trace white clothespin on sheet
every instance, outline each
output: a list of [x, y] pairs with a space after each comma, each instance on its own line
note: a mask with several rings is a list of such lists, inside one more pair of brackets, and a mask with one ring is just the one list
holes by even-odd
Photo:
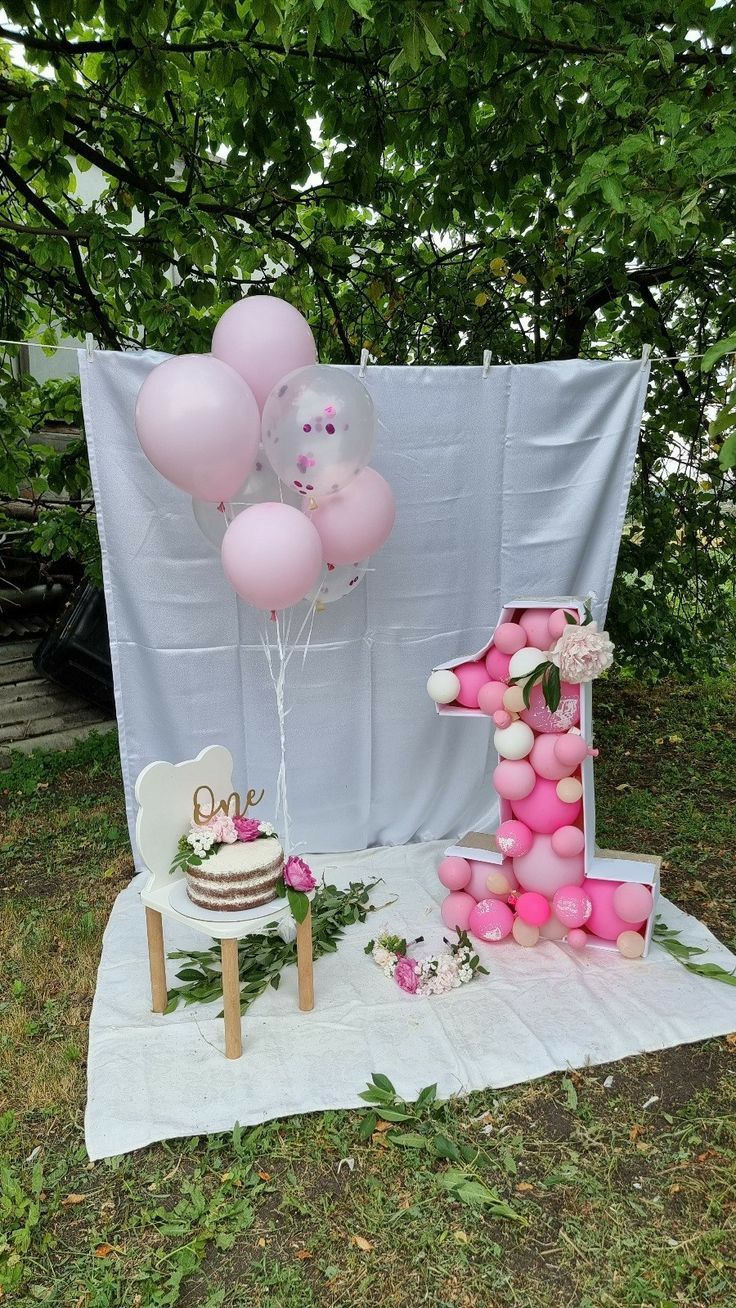
[[651, 344], [646, 344], [642, 347], [641, 360], [641, 371], [645, 368], [650, 356], [652, 347]]
[[85, 334], [85, 345], [87, 361], [90, 363], [92, 362], [95, 348], [94, 336], [90, 333]]
[[361, 350], [359, 370], [358, 376], [362, 380], [364, 377], [368, 364], [371, 360], [371, 356], [369, 352], [365, 347]]
[[483, 372], [482, 374], [483, 378], [488, 377], [490, 371], [492, 360], [492, 352], [489, 350], [483, 350]]

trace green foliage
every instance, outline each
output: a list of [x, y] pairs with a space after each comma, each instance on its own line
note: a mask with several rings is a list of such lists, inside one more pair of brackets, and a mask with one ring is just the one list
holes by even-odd
[[312, 322], [324, 361], [355, 361], [364, 345], [382, 362], [478, 363], [486, 347], [496, 360], [522, 363], [574, 356], [637, 357], [645, 343], [654, 345], [655, 366], [609, 624], [618, 647], [640, 670], [693, 669], [723, 657], [733, 637], [733, 515], [732, 429], [713, 429], [723, 396], [727, 346], [708, 371], [659, 359], [688, 352], [698, 354], [736, 335], [734, 213], [735, 88], [731, 6], [696, 0], [598, 6], [482, 0], [298, 0], [280, 7], [271, 0], [180, 0], [171, 5], [56, 0], [35, 9], [11, 2], [0, 30], [0, 83], [6, 148], [0, 154], [0, 250], [5, 274], [0, 319], [3, 336], [91, 332], [105, 346], [140, 344], [172, 351], [207, 349], [213, 326], [228, 303], [250, 291], [271, 291], [290, 299]]
[[736, 987], [736, 970], [729, 971], [712, 962], [693, 962], [694, 958], [704, 955], [707, 951], [684, 943], [679, 938], [680, 932], [668, 928], [664, 922], [658, 918], [655, 924], [653, 934], [658, 945], [679, 962], [689, 971], [695, 974]]

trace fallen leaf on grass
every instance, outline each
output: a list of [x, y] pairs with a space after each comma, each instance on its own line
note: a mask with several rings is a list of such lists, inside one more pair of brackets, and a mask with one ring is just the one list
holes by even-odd
[[122, 1251], [121, 1247], [112, 1245], [108, 1243], [102, 1243], [95, 1247], [94, 1254], [96, 1258], [108, 1258], [111, 1254], [123, 1252]]
[[364, 1237], [357, 1235], [350, 1236], [350, 1243], [365, 1253], [373, 1251], [374, 1245]]
[[266, 1171], [258, 1171], [257, 1174], [260, 1180], [264, 1182], [268, 1182], [272, 1179], [271, 1174]]
[[519, 1193], [526, 1193], [530, 1192], [534, 1190], [534, 1184], [526, 1182], [521, 1182], [516, 1185], [515, 1189]]
[[374, 1128], [374, 1132], [381, 1133], [386, 1132], [394, 1128], [387, 1120], [379, 1119]]
[[633, 789], [630, 783], [621, 783], [615, 787], [617, 792], [622, 792]]
[[61, 1202], [62, 1206], [70, 1206], [79, 1204], [85, 1201], [86, 1196], [82, 1194], [70, 1193]]
[[300, 1249], [294, 1255], [296, 1259], [301, 1261], [305, 1261], [313, 1257], [313, 1253], [306, 1249]]
[[263, 1237], [260, 1237], [257, 1241], [257, 1246], [260, 1248], [266, 1248], [267, 1244], [267, 1240]]
[[462, 1230], [458, 1229], [453, 1232], [453, 1236], [456, 1242], [463, 1244], [469, 1244], [469, 1238], [466, 1232]]

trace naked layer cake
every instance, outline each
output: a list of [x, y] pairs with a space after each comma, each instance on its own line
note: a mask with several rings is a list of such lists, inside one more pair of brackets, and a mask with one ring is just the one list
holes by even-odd
[[276, 836], [244, 843], [240, 842], [222, 845], [205, 859], [200, 866], [188, 865], [186, 871], [188, 897], [198, 906], [215, 911], [242, 911], [266, 904], [276, 898], [276, 884], [283, 871], [284, 858], [282, 846]]

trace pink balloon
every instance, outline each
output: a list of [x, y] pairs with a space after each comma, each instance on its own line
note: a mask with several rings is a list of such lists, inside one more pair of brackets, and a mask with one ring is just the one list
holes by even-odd
[[495, 834], [496, 847], [506, 857], [512, 858], [521, 856], [529, 851], [532, 845], [533, 837], [531, 830], [523, 822], [512, 819], [502, 822], [499, 826]]
[[531, 850], [524, 856], [514, 859], [514, 870], [520, 885], [526, 890], [537, 891], [550, 899], [559, 887], [574, 884], [582, 884], [584, 879], [584, 858], [582, 854], [569, 858], [562, 858], [553, 852], [550, 835], [537, 834], [534, 839]]
[[[471, 878], [467, 888], [468, 892], [478, 901], [490, 898], [496, 898], [505, 902], [509, 893], [519, 887], [513, 868], [513, 862], [509, 859], [504, 859], [500, 866], [496, 863], [483, 862], [476, 860], [469, 860], [471, 871]], [[487, 886], [488, 876], [495, 871], [501, 871], [509, 883], [509, 889], [502, 894], [491, 892]]]
[[582, 886], [574, 884], [561, 886], [555, 893], [552, 902], [554, 911], [559, 920], [568, 927], [575, 928], [581, 927], [588, 922], [592, 912], [592, 902]]
[[493, 644], [502, 654], [512, 655], [527, 644], [527, 638], [525, 630], [517, 623], [511, 622], [499, 624], [494, 633]]
[[444, 925], [450, 930], [467, 931], [472, 910], [476, 908], [476, 902], [471, 895], [462, 890], [452, 892], [446, 896], [441, 905], [441, 914]]
[[548, 623], [549, 634], [555, 643], [563, 633], [568, 623], [565, 615], [568, 613], [575, 619], [575, 623], [579, 624], [579, 618], [577, 612], [571, 609], [556, 609], [551, 614]]
[[391, 533], [396, 516], [395, 500], [390, 486], [380, 474], [370, 467], [366, 467], [340, 491], [324, 498], [313, 512], [306, 509], [321, 539], [325, 561], [337, 565], [348, 564], [358, 559], [365, 559], [379, 550]]
[[305, 318], [292, 305], [276, 296], [250, 295], [226, 309], [216, 326], [212, 340], [212, 354], [232, 367], [249, 384], [261, 411], [271, 390], [286, 374], [315, 362], [317, 357], [313, 334]]
[[487, 653], [485, 659], [485, 664], [487, 671], [487, 675], [494, 681], [506, 682], [509, 672], [510, 655], [504, 653], [499, 649], [494, 646], [492, 646]]
[[559, 827], [573, 824], [579, 815], [581, 808], [581, 801], [566, 803], [558, 797], [555, 782], [540, 776], [529, 795], [512, 803], [514, 816], [524, 823], [533, 831], [551, 835]]
[[503, 696], [507, 688], [502, 681], [487, 681], [478, 692], [478, 706], [482, 712], [491, 717], [503, 708]]
[[647, 921], [652, 911], [653, 899], [651, 892], [647, 886], [636, 883], [623, 883], [614, 891], [612, 903], [614, 911], [627, 923], [641, 923]]
[[576, 764], [569, 766], [559, 760], [556, 751], [557, 742], [568, 738], [554, 733], [539, 735], [536, 739], [529, 757], [529, 761], [537, 774], [542, 777], [556, 781], [571, 774], [575, 770]]
[[585, 838], [584, 833], [578, 826], [566, 825], [559, 828], [552, 834], [551, 843], [553, 851], [561, 857], [571, 857], [581, 852], [585, 846]]
[[632, 923], [621, 918], [614, 908], [614, 894], [622, 882], [587, 878], [583, 884], [585, 890], [593, 905], [592, 913], [587, 924], [588, 930], [602, 939], [615, 941], [622, 932], [633, 929], [638, 930], [644, 926], [645, 919]]
[[527, 639], [527, 644], [546, 652], [550, 647], [552, 642], [549, 627], [549, 618], [554, 610], [548, 609], [526, 609], [519, 618], [518, 622], [525, 632]]
[[530, 794], [535, 784], [536, 776], [533, 768], [527, 760], [504, 760], [500, 761], [493, 773], [493, 784], [496, 791], [501, 798], [511, 801], [523, 798]]
[[579, 766], [588, 755], [590, 751], [587, 743], [581, 735], [573, 733], [561, 735], [557, 738], [547, 737], [553, 741], [554, 754], [560, 766], [564, 766], [566, 770], [560, 776], [569, 775]]
[[458, 891], [466, 888], [471, 878], [471, 870], [469, 862], [461, 857], [448, 856], [443, 859], [438, 868], [438, 876], [441, 883], [448, 889], [452, 891]]
[[479, 692], [487, 683], [487, 674], [483, 662], [470, 662], [460, 664], [452, 669], [460, 682], [460, 690], [457, 695], [456, 702], [467, 708], [477, 709], [479, 705]]
[[514, 720], [509, 712], [503, 709], [501, 709], [493, 714], [494, 725], [500, 729], [504, 729], [511, 725], [512, 721]]
[[256, 402], [251, 390], [236, 372], [218, 359], [203, 355], [186, 354], [166, 360], [149, 373], [138, 394], [135, 413], [136, 430], [142, 449], [153, 466], [168, 480], [197, 499], [218, 503], [233, 499], [254, 467], [260, 439], [260, 419]]
[[587, 932], [580, 928], [573, 928], [568, 933], [567, 938], [567, 942], [574, 950], [579, 951], [585, 948], [589, 937]]
[[236, 517], [227, 528], [222, 545], [222, 563], [226, 576], [238, 594], [262, 610], [280, 610], [305, 597], [315, 584], [322, 570], [322, 553], [320, 540], [313, 523], [297, 509], [281, 503], [265, 503], [251, 506]]
[[548, 733], [559, 733], [568, 731], [570, 727], [577, 725], [580, 717], [580, 687], [563, 681], [561, 688], [561, 701], [554, 715], [546, 705], [541, 685], [535, 684], [530, 693], [530, 708], [521, 712], [521, 718], [537, 732]]
[[515, 907], [517, 915], [527, 924], [540, 927], [551, 917], [551, 911], [548, 899], [538, 892], [524, 892], [518, 897]]
[[509, 907], [497, 899], [487, 898], [474, 905], [469, 917], [468, 929], [475, 936], [482, 940], [490, 943], [500, 941], [510, 934], [513, 926], [514, 915]]

